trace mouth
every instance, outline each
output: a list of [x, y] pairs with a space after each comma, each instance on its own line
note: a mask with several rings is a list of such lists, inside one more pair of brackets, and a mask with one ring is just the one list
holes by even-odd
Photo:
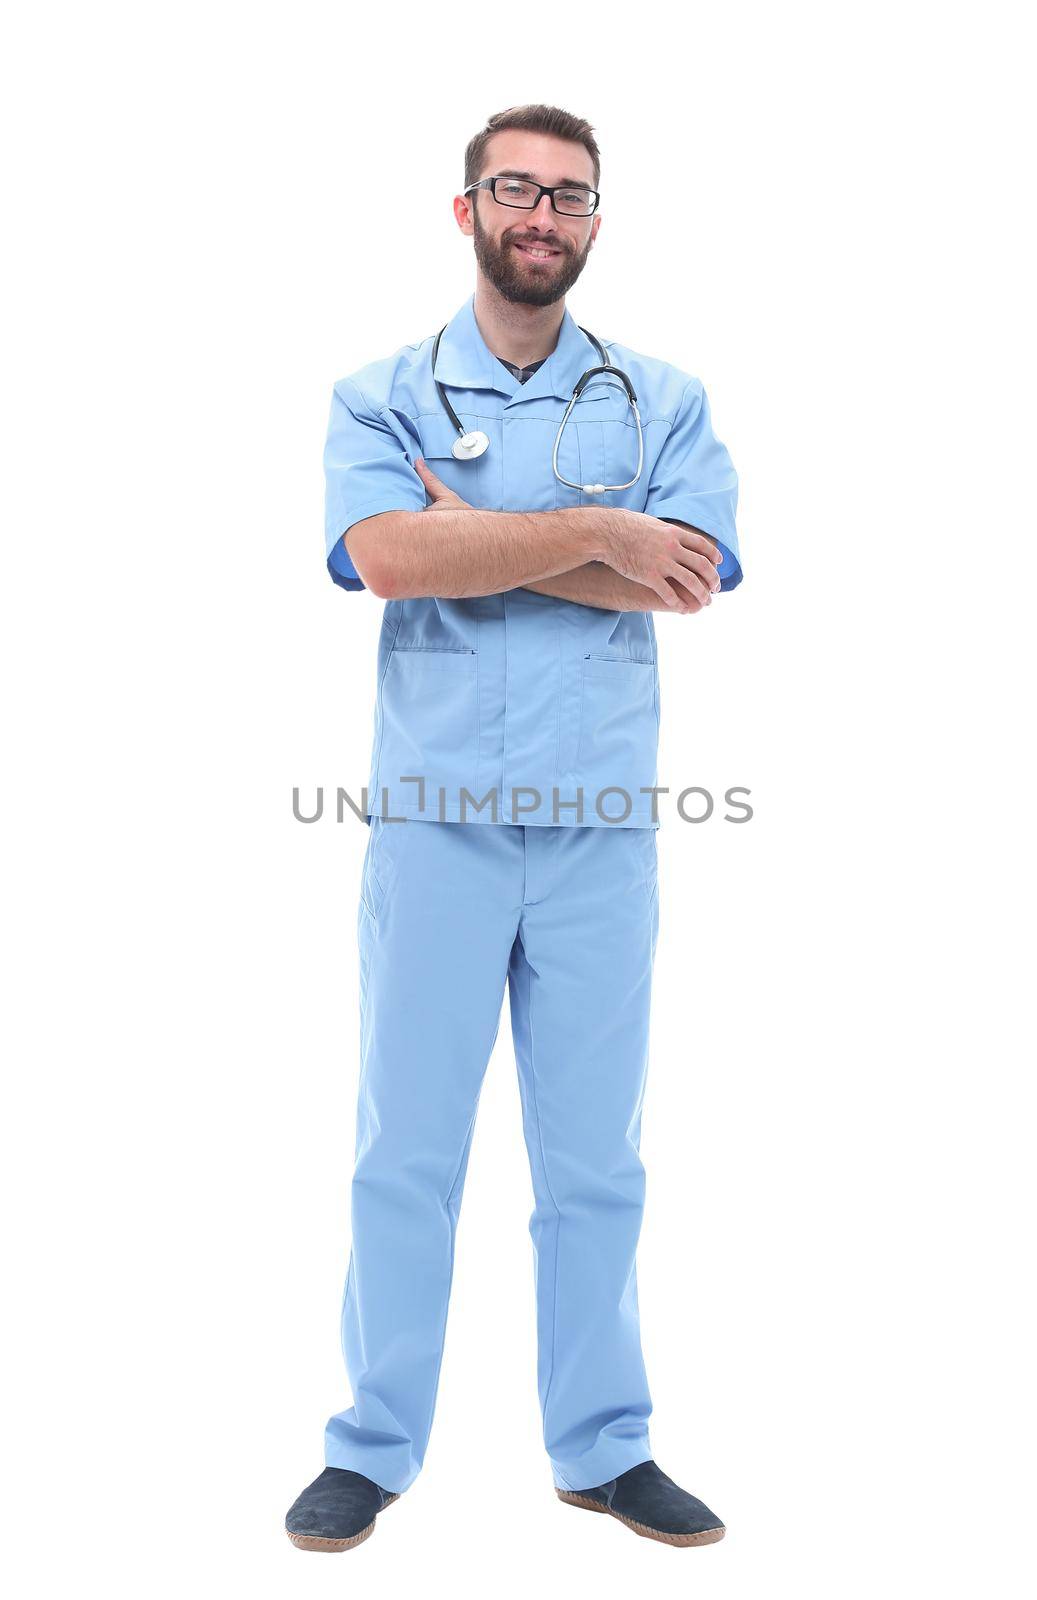
[[551, 260], [561, 255], [561, 251], [552, 247], [542, 247], [519, 243], [515, 243], [512, 247], [528, 258], [535, 261], [544, 262]]

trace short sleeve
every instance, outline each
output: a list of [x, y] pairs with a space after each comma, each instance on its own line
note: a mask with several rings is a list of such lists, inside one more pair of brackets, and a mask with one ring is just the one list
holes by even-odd
[[366, 588], [349, 556], [342, 537], [355, 523], [387, 510], [423, 510], [426, 504], [426, 492], [398, 437], [349, 378], [335, 383], [323, 460], [326, 481], [325, 520], [327, 567], [334, 582], [347, 589], [358, 590]]
[[727, 450], [713, 433], [709, 406], [704, 387], [694, 378], [687, 385], [669, 433], [653, 469], [644, 510], [650, 516], [689, 523], [714, 539], [724, 552], [719, 570], [722, 592], [735, 588], [742, 578], [736, 523], [738, 478]]

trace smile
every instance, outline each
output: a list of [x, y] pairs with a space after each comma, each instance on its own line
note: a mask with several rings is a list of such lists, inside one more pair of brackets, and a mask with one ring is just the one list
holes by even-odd
[[535, 260], [545, 260], [550, 259], [562, 253], [553, 249], [537, 247], [532, 247], [522, 244], [517, 244], [513, 247]]

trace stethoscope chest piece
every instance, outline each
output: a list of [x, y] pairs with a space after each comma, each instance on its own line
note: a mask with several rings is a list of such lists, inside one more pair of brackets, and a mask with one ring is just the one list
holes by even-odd
[[452, 446], [452, 455], [459, 460], [470, 460], [480, 456], [489, 448], [489, 438], [484, 432], [476, 430], [464, 434], [455, 441]]

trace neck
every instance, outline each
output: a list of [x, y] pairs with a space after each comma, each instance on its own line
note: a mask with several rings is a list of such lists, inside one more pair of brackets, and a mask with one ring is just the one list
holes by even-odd
[[520, 367], [544, 359], [551, 354], [556, 346], [565, 310], [564, 299], [547, 306], [517, 304], [507, 300], [479, 272], [474, 296], [474, 313], [479, 330], [487, 346], [493, 354]]

